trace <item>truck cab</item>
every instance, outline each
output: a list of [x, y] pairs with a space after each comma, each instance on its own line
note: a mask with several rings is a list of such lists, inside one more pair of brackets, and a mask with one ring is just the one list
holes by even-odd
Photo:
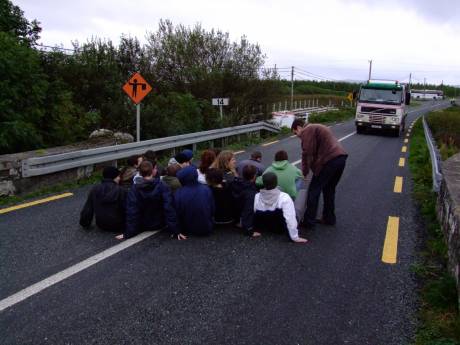
[[381, 81], [369, 80], [368, 83], [361, 86], [357, 102], [355, 121], [357, 134], [361, 134], [370, 129], [386, 131], [390, 131], [394, 136], [398, 136], [404, 131], [407, 114], [406, 105], [410, 105], [410, 93], [408, 92], [405, 84], [401, 84], [396, 81]]

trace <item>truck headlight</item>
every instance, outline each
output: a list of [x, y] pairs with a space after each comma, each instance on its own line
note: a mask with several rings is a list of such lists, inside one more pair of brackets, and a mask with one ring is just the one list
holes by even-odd
[[391, 118], [392, 122], [394, 123], [398, 123], [398, 117], [395, 117], [395, 116]]

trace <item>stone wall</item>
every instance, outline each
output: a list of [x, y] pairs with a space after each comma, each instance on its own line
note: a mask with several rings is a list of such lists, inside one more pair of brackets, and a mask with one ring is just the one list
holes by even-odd
[[438, 195], [437, 208], [438, 218], [440, 222], [448, 245], [449, 269], [451, 273], [456, 279], [460, 306], [460, 153], [442, 163], [442, 168], [443, 178], [440, 191]]
[[87, 141], [65, 146], [13, 154], [0, 155], [0, 197], [10, 195], [18, 195], [28, 193], [50, 186], [65, 182], [73, 181], [90, 176], [97, 167], [91, 166], [76, 168], [41, 176], [36, 176], [28, 178], [22, 178], [22, 161], [27, 158], [38, 157], [63, 153], [118, 144], [121, 144], [118, 138], [112, 136], [110, 137], [98, 137]]

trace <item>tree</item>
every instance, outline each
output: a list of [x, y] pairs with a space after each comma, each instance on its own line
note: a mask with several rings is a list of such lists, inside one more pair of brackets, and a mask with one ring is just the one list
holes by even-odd
[[14, 37], [18, 38], [21, 41], [30, 45], [34, 45], [40, 37], [39, 36], [42, 29], [39, 25], [40, 24], [36, 19], [30, 22], [25, 18], [22, 10], [17, 6], [13, 5], [11, 1], [7, 0], [0, 0], [0, 32], [8, 33]]
[[8, 33], [0, 32], [0, 153], [16, 152], [34, 148], [43, 144], [43, 139], [39, 129], [39, 125], [44, 113], [43, 106], [48, 85], [42, 70], [38, 53]]

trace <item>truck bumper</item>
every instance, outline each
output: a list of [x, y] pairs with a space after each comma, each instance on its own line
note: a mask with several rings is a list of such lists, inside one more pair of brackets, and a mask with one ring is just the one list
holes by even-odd
[[396, 131], [394, 130], [399, 130], [400, 126], [399, 124], [381, 124], [371, 123], [367, 122], [355, 121], [355, 124], [357, 128], [370, 129], [387, 130], [391, 130]]

